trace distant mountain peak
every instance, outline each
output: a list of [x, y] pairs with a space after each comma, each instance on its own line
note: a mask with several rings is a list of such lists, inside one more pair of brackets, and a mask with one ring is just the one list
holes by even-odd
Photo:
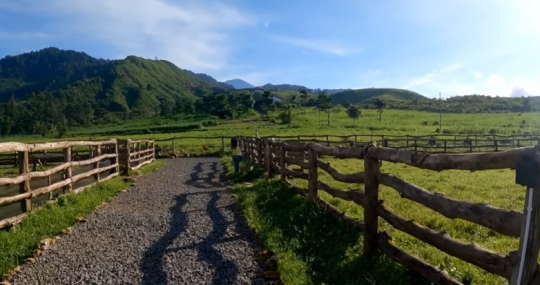
[[251, 88], [255, 88], [255, 86], [241, 79], [231, 79], [233, 80], [229, 80], [225, 81], [225, 83], [231, 85], [236, 89], [242, 89]]

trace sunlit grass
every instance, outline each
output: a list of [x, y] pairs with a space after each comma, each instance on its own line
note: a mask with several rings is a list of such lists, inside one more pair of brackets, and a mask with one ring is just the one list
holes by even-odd
[[[285, 284], [293, 285], [316, 284], [388, 284], [419, 285], [430, 284], [417, 274], [408, 270], [384, 256], [378, 256], [372, 260], [365, 258], [362, 253], [362, 236], [358, 230], [335, 220], [322, 209], [308, 204], [306, 198], [296, 195], [276, 180], [257, 179], [262, 176], [264, 172], [256, 168], [251, 172], [245, 175], [237, 174], [232, 175], [238, 182], [248, 178], [256, 180], [254, 186], [246, 187], [241, 184], [235, 186], [232, 191], [237, 195], [241, 206], [250, 226], [255, 230], [264, 248], [274, 251], [279, 259], [278, 269]], [[231, 158], [224, 158], [225, 164], [230, 172], [232, 168]]]
[[[391, 174], [431, 191], [443, 193], [453, 198], [473, 202], [486, 202], [496, 207], [522, 211], [525, 197], [525, 189], [515, 183], [515, 172], [511, 170], [498, 170], [480, 171], [472, 173], [467, 171], [451, 170], [439, 172], [424, 170], [401, 164], [383, 162], [381, 171]], [[508, 237], [478, 225], [466, 221], [449, 219], [426, 207], [406, 199], [401, 198], [396, 190], [380, 185], [379, 199], [401, 216], [414, 220], [423, 225], [438, 231], [445, 231], [452, 237], [467, 242], [474, 242], [485, 248], [505, 254], [518, 249], [519, 245], [518, 238]], [[488, 273], [472, 265], [444, 253], [429, 245], [424, 243], [409, 235], [394, 229], [383, 220], [379, 219], [380, 230], [390, 230], [396, 245], [438, 267], [447, 271], [450, 275], [466, 284], [507, 284], [507, 280]], [[348, 215], [363, 220], [363, 208], [353, 203], [332, 197], [323, 191], [319, 191], [319, 195]], [[325, 157], [324, 160], [329, 162], [343, 173], [353, 173], [363, 171], [363, 161], [356, 159], [336, 159]], [[357, 184], [348, 184], [335, 181], [329, 174], [319, 169], [318, 176], [320, 180], [338, 189], [363, 189], [363, 185]], [[307, 188], [307, 181], [297, 179], [292, 182], [296, 186]]]

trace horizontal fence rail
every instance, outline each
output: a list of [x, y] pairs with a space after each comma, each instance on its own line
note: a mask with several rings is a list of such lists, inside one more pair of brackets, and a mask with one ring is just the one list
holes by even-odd
[[20, 223], [33, 207], [53, 200], [54, 196], [66, 193], [79, 193], [96, 184], [120, 175], [122, 167], [125, 175], [131, 170], [136, 169], [155, 160], [154, 142], [150, 140], [143, 140], [137, 141], [126, 139], [122, 140], [113, 139], [101, 141], [71, 141], [28, 144], [14, 142], [0, 143], [0, 153], [16, 152], [17, 156], [16, 171], [12, 170], [8, 167], [0, 168], [3, 172], [0, 178], [0, 228]]
[[[540, 284], [538, 256], [540, 248], [540, 230], [538, 218], [532, 219], [529, 232], [525, 235], [525, 215], [521, 212], [497, 208], [485, 203], [476, 203], [454, 199], [439, 193], [434, 193], [380, 170], [381, 161], [401, 163], [427, 170], [438, 171], [452, 169], [475, 171], [494, 169], [513, 169], [517, 162], [525, 158], [532, 158], [540, 162], [540, 146], [524, 147], [496, 153], [461, 154], [440, 154], [420, 153], [408, 150], [377, 146], [376, 142], [363, 146], [335, 146], [323, 145], [315, 142], [287, 141], [265, 138], [238, 137], [240, 149], [244, 157], [262, 167], [270, 178], [275, 174], [280, 174], [282, 181], [291, 187], [294, 192], [307, 197], [310, 202], [319, 205], [336, 218], [362, 231], [364, 236], [364, 255], [371, 256], [377, 249], [397, 262], [423, 275], [432, 282], [439, 284], [462, 284], [446, 273], [394, 245], [389, 232], [378, 232], [378, 219], [381, 218], [394, 228], [418, 239], [448, 254], [508, 280], [514, 285], [519, 284], [523, 285]], [[506, 253], [498, 253], [481, 247], [474, 243], [467, 243], [454, 238], [445, 232], [439, 232], [400, 216], [378, 199], [379, 185], [385, 185], [398, 192], [402, 198], [412, 201], [437, 212], [448, 218], [465, 220], [482, 226], [504, 235], [520, 238], [519, 250]], [[341, 199], [355, 203], [364, 208], [364, 221], [349, 217], [318, 196], [319, 190]], [[364, 172], [344, 174], [323, 160], [324, 156], [361, 159], [364, 163]], [[318, 180], [318, 169], [326, 172], [335, 180], [346, 183], [364, 184], [364, 190], [343, 191]], [[286, 180], [290, 178], [308, 180], [308, 187], [304, 189], [293, 186]], [[535, 198], [532, 217], [540, 216], [540, 198]], [[524, 263], [520, 267], [521, 253], [524, 253], [523, 259]], [[292, 165], [299, 167], [293, 170]], [[537, 194], [540, 189], [535, 189]]]

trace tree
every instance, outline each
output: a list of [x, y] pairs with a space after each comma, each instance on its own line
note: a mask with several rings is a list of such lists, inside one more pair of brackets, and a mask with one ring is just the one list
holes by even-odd
[[349, 102], [351, 101], [346, 100], [346, 101], [342, 103], [342, 105], [343, 107], [348, 109], [349, 108], [353, 105]]
[[303, 89], [299, 91], [301, 93], [300, 98], [300, 105], [303, 106], [308, 103], [309, 97], [308, 93], [306, 89]]
[[261, 105], [261, 109], [264, 114], [268, 117], [268, 113], [271, 111], [275, 110], [276, 108], [273, 98], [274, 96], [270, 91], [266, 90], [265, 90], [262, 95]]
[[351, 104], [347, 110], [347, 115], [352, 119], [353, 123], [353, 125], [355, 124], [355, 120], [359, 118], [361, 113], [357, 106], [352, 105]]
[[381, 122], [382, 112], [383, 112], [383, 108], [386, 107], [386, 102], [383, 100], [379, 98], [376, 98], [373, 104], [377, 110], [379, 117], [379, 122]]
[[235, 119], [239, 109], [241, 108], [240, 97], [238, 93], [232, 92], [227, 96], [227, 102], [228, 108], [229, 108], [231, 113], [232, 119]]
[[[327, 122], [329, 126], [330, 124], [330, 112], [329, 112], [332, 106], [332, 103], [333, 99], [324, 92], [320, 93], [322, 94], [319, 94], [317, 99], [318, 107], [319, 110], [325, 110], [327, 113]], [[320, 117], [320, 112], [319, 115]]]
[[532, 110], [532, 108], [531, 99], [529, 95], [526, 99], [523, 95], [522, 97], [523, 107], [523, 112], [531, 112]]

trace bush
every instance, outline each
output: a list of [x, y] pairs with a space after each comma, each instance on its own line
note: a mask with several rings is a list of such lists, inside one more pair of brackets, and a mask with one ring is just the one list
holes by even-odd
[[217, 121], [213, 120], [209, 121], [204, 121], [203, 120], [202, 125], [206, 127], [212, 126], [216, 126], [218, 125]]
[[492, 128], [492, 129], [489, 130], [489, 133], [492, 134], [496, 134], [497, 132], [497, 130]]

